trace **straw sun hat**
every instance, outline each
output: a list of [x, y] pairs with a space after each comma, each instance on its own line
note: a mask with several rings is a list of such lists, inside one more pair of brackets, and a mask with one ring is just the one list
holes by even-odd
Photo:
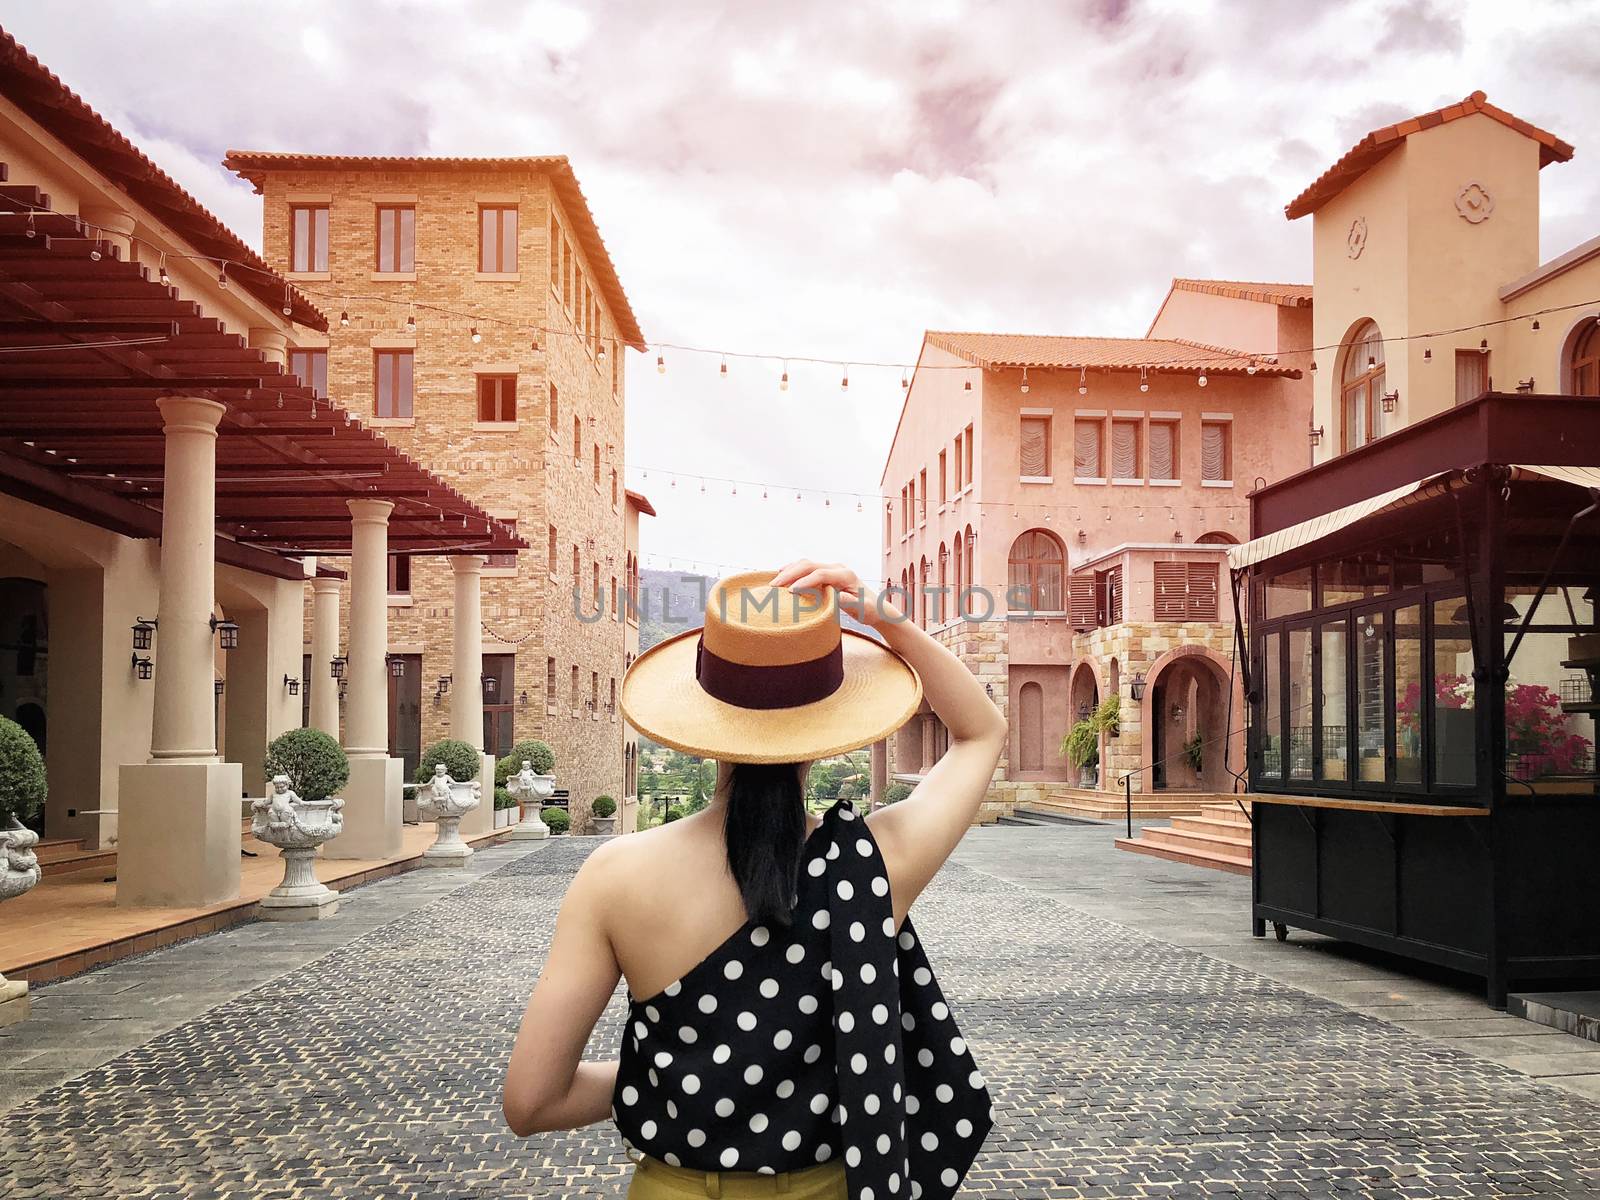
[[877, 640], [841, 628], [833, 588], [803, 593], [769, 585], [776, 571], [741, 573], [719, 581], [708, 593], [704, 626], [666, 640], [642, 654], [625, 674], [621, 695], [623, 714], [639, 731], [659, 743], [700, 757], [735, 763], [787, 763], [828, 757], [881, 740], [911, 717], [921, 701], [921, 681], [909, 664]]

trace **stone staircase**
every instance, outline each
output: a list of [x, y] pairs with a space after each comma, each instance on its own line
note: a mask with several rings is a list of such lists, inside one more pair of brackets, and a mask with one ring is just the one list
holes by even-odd
[[1242, 875], [1250, 875], [1252, 860], [1252, 838], [1249, 818], [1233, 800], [1222, 803], [1208, 803], [1196, 814], [1174, 816], [1169, 827], [1147, 826], [1132, 838], [1118, 837], [1115, 844], [1118, 848], [1172, 861], [1221, 870]]
[[86, 850], [82, 839], [52, 839], [40, 841], [35, 848], [35, 854], [40, 866], [41, 875], [46, 877], [66, 874], [89, 869], [114, 869], [117, 853], [114, 847], [98, 850]]
[[[1050, 789], [1043, 797], [1029, 802], [1028, 808], [1069, 816], [1111, 821], [1123, 819], [1126, 812], [1126, 799], [1121, 791], [1105, 791], [1057, 786]], [[1155, 819], [1198, 814], [1205, 806], [1231, 802], [1227, 796], [1197, 792], [1157, 791], [1132, 794], [1132, 807], [1134, 819]]]

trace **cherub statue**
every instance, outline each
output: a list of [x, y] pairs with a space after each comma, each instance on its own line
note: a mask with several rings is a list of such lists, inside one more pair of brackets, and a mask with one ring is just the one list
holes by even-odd
[[296, 815], [293, 804], [299, 799], [291, 789], [289, 778], [285, 775], [277, 775], [272, 781], [272, 792], [268, 795], [252, 799], [253, 825], [257, 831], [266, 830], [278, 831], [295, 829], [297, 825]]
[[454, 782], [443, 762], [436, 765], [434, 775], [428, 786], [432, 804], [436, 808], [448, 811], [452, 802], [451, 786]]

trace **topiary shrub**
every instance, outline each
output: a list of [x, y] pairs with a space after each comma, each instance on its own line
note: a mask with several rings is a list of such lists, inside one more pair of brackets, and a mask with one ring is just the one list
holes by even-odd
[[480, 753], [468, 743], [454, 739], [444, 739], [429, 746], [422, 756], [415, 777], [418, 784], [425, 784], [433, 778], [436, 764], [443, 763], [448, 773], [455, 782], [466, 783], [478, 778], [481, 759]]
[[615, 815], [617, 807], [615, 800], [608, 795], [602, 795], [595, 798], [591, 805], [591, 811], [594, 816], [601, 818], [608, 818]]
[[569, 814], [563, 809], [556, 807], [548, 807], [540, 811], [541, 819], [553, 835], [565, 834], [569, 831], [571, 822]]
[[267, 783], [279, 775], [288, 776], [292, 790], [303, 800], [320, 801], [335, 795], [349, 780], [349, 763], [345, 751], [333, 737], [318, 729], [303, 728], [286, 731], [270, 743], [263, 763]]
[[912, 791], [911, 786], [901, 782], [895, 782], [887, 785], [883, 790], [880, 802], [884, 804], [892, 804], [908, 798]]
[[519, 773], [524, 760], [529, 761], [534, 774], [549, 774], [554, 773], [555, 761], [553, 751], [546, 743], [536, 740], [526, 740], [515, 744], [506, 755], [497, 760], [495, 772], [496, 783], [503, 786], [509, 779]]
[[29, 822], [37, 819], [47, 797], [47, 785], [44, 761], [32, 737], [17, 723], [7, 718], [0, 717], [0, 828], [7, 828], [15, 822]]
[[677, 805], [669, 807], [663, 818], [662, 824], [682, 819], [688, 814], [683, 807]]
[[512, 809], [518, 807], [518, 803], [511, 795], [508, 790], [502, 787], [496, 787], [494, 794], [494, 808], [498, 810]]

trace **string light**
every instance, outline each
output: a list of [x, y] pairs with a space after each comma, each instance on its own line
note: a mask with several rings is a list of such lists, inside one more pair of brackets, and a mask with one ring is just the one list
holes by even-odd
[[1206, 387], [1208, 384], [1208, 379], [1206, 374], [1202, 371], [1198, 377], [1197, 381], [1197, 385], [1202, 388]]
[[603, 342], [597, 346], [596, 355], [596, 361], [600, 364], [604, 364], [607, 358], [607, 351]]
[[1020, 392], [1025, 395], [1029, 393], [1030, 388], [1027, 368], [1025, 364], [1022, 369], [1020, 388]]
[[729, 372], [725, 355], [720, 364], [719, 373], [720, 379], [727, 380]]
[[408, 313], [406, 324], [406, 329], [408, 334], [415, 335], [417, 327], [417, 321], [414, 313]]
[[665, 375], [666, 369], [664, 355], [658, 354], [656, 361], [656, 368], [658, 375]]
[[218, 286], [220, 290], [227, 290], [228, 286], [227, 273], [227, 263], [223, 262], [220, 269], [218, 279]]
[[1147, 372], [1147, 368], [1141, 365], [1140, 370], [1140, 382], [1139, 389], [1141, 393], [1148, 393], [1149, 387]]
[[1080, 378], [1078, 388], [1078, 393], [1080, 396], [1088, 394], [1088, 390], [1086, 374], [1086, 367], [1080, 367]]
[[849, 388], [848, 366], [844, 366], [840, 387], [842, 392], [847, 392]]
[[787, 367], [786, 362], [779, 381], [779, 391], [787, 391], [789, 384], [789, 377]]
[[282, 314], [287, 317], [292, 317], [293, 313], [292, 296], [292, 287], [286, 281], [285, 288], [284, 301], [281, 310]]
[[159, 283], [164, 287], [171, 287], [171, 279], [168, 273], [166, 265], [165, 255], [164, 252], [161, 256], [158, 274]]
[[348, 329], [350, 325], [350, 318], [347, 310], [342, 310], [339, 317], [339, 324], [341, 329]]
[[472, 326], [470, 332], [470, 338], [473, 344], [480, 344], [482, 340], [482, 336], [477, 326]]

